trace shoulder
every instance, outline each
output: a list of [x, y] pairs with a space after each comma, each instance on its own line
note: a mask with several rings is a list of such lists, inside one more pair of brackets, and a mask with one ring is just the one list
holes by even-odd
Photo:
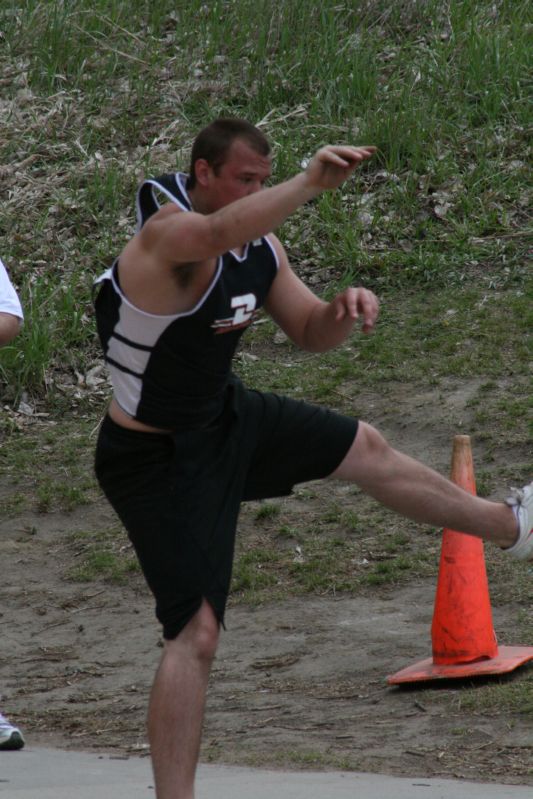
[[285, 250], [278, 237], [274, 233], [269, 233], [264, 237], [272, 249], [277, 259], [279, 266], [289, 267], [288, 258]]
[[266, 240], [270, 245], [278, 257], [278, 258], [282, 259], [287, 260], [287, 254], [283, 245], [276, 235], [273, 233], [268, 233], [265, 237]]
[[144, 260], [149, 259], [153, 266], [161, 265], [165, 268], [179, 264], [204, 261], [217, 255], [212, 241], [213, 237], [208, 217], [197, 212], [183, 210], [174, 203], [167, 203], [152, 215], [126, 246], [121, 256], [135, 253], [135, 257]]
[[187, 218], [191, 216], [189, 212], [184, 211], [174, 203], [166, 203], [149, 218], [137, 233], [137, 236], [141, 244], [148, 245], [153, 244], [154, 238], [158, 238], [165, 233], [167, 229], [172, 228], [177, 224], [187, 224]]
[[140, 185], [137, 191], [136, 200], [137, 230], [141, 229], [144, 224], [160, 209], [167, 203], [175, 204], [183, 210], [191, 210], [191, 203], [187, 191], [187, 176], [183, 173], [168, 173], [158, 177], [145, 179]]
[[188, 216], [188, 212], [184, 210], [174, 203], [166, 203], [154, 214], [150, 218], [146, 223], [146, 226], [163, 221], [170, 217], [174, 217], [178, 215]]

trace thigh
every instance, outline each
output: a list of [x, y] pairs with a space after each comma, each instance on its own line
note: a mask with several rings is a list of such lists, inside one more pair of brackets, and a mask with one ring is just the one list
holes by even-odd
[[357, 433], [358, 423], [356, 419], [343, 415], [322, 406], [273, 394], [251, 393], [255, 395], [253, 401], [257, 408], [257, 440], [250, 461], [242, 499], [257, 499], [290, 494], [294, 484], [327, 477], [338, 467], [351, 447]]
[[122, 522], [134, 547], [147, 582], [156, 600], [156, 614], [163, 627], [165, 639], [175, 638], [200, 607], [203, 599], [208, 599], [220, 623], [223, 619], [230, 579], [235, 530], [241, 491], [224, 468], [231, 445], [231, 437], [226, 440], [223, 432], [202, 431], [170, 436], [148, 435], [125, 430], [107, 422], [99, 438], [96, 462], [96, 473], [103, 490]]
[[145, 433], [123, 429], [107, 418], [102, 425], [97, 445], [95, 467], [96, 476], [107, 498], [123, 524], [138, 556], [144, 574], [150, 587], [157, 597], [159, 586], [159, 573], [169, 566], [176, 553], [178, 541], [175, 531], [179, 521], [174, 519], [173, 507], [172, 474], [173, 446], [170, 436]]

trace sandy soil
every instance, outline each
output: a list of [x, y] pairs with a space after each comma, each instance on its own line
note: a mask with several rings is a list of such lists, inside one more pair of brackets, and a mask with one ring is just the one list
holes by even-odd
[[[533, 732], [530, 713], [484, 708], [482, 703], [463, 703], [470, 684], [446, 683], [406, 690], [387, 686], [386, 675], [431, 654], [430, 628], [436, 580], [435, 576], [398, 587], [383, 588], [360, 596], [307, 596], [251, 607], [232, 601], [209, 690], [202, 758], [222, 762], [315, 768], [334, 767], [414, 775], [446, 775], [533, 785]], [[152, 613], [152, 601], [137, 573], [124, 585], [73, 582], [64, 577], [79, 556], [74, 531], [104, 529], [116, 522], [103, 497], [71, 514], [25, 512], [0, 521], [1, 574], [0, 597], [2, 707], [23, 729], [31, 743], [82, 748], [116, 749], [118, 754], [148, 754], [144, 723], [149, 687], [161, 650], [160, 632]], [[476, 387], [458, 383], [440, 406], [438, 422], [428, 418], [428, 409], [437, 407], [429, 391], [404, 397], [398, 394], [394, 417], [380, 406], [377, 396], [361, 397], [395, 444], [448, 472], [451, 434], [457, 432], [457, 410]], [[505, 601], [505, 586], [496, 585], [495, 628], [501, 641], [516, 644], [522, 608], [517, 601]], [[356, 502], [339, 486], [313, 484], [319, 499], [336, 491], [343, 502]], [[532, 667], [524, 667], [507, 679], [518, 685], [530, 683]], [[251, 528], [251, 513], [243, 512], [239, 535], [246, 538]], [[491, 682], [476, 683], [480, 698], [491, 688]], [[525, 453], [501, 453], [503, 457], [525, 457]], [[288, 511], [295, 499], [286, 499]]]

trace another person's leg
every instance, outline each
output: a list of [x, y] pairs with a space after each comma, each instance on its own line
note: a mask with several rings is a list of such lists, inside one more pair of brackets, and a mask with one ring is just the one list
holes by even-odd
[[152, 689], [148, 718], [148, 730], [157, 799], [194, 799], [194, 780], [199, 751], [207, 685], [211, 664], [218, 644], [219, 624], [209, 604], [204, 600], [202, 607], [175, 639], [165, 641], [165, 646]]
[[[423, 464], [392, 448], [379, 432], [368, 424], [360, 422], [356, 437], [346, 456], [330, 477], [337, 479], [355, 482], [365, 492], [389, 508], [415, 521], [468, 533], [492, 542], [503, 548], [512, 547], [517, 540], [518, 525], [515, 513], [506, 503], [497, 503], [472, 495]], [[529, 512], [533, 516], [533, 506]]]

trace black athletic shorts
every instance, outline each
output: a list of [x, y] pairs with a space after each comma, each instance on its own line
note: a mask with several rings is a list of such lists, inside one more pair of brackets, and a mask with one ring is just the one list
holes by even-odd
[[97, 446], [95, 470], [100, 485], [125, 527], [137, 554], [147, 582], [155, 597], [157, 617], [163, 626], [163, 636], [168, 639], [174, 639], [199, 608], [204, 597], [209, 601], [218, 619], [222, 624], [230, 584], [237, 518], [241, 501], [291, 494], [294, 484], [328, 476], [337, 468], [350, 448], [357, 431], [357, 421], [322, 407], [272, 394], [248, 390], [238, 380], [230, 385], [224, 411], [215, 423], [203, 429], [167, 434], [138, 432], [121, 427], [106, 417], [101, 427]]

